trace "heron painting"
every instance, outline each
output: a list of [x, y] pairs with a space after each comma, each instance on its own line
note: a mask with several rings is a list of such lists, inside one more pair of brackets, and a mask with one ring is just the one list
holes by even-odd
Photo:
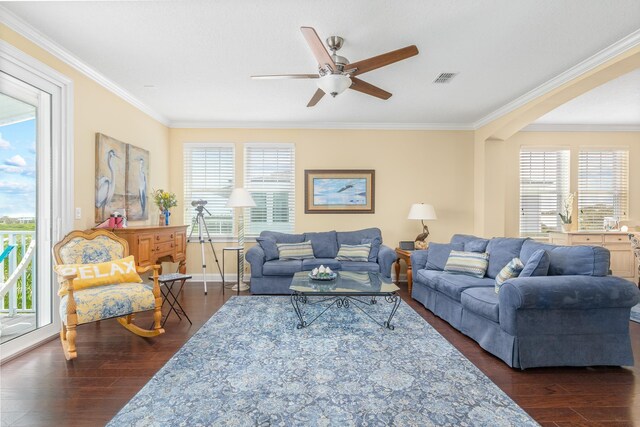
[[126, 202], [125, 197], [126, 182], [125, 181], [125, 168], [127, 152], [125, 143], [102, 134], [96, 133], [96, 182], [95, 205], [95, 221], [101, 222], [107, 219], [112, 212], [117, 211], [123, 212]]
[[149, 186], [149, 151], [127, 144], [126, 179], [126, 214], [128, 220], [146, 220], [149, 216], [148, 192]]

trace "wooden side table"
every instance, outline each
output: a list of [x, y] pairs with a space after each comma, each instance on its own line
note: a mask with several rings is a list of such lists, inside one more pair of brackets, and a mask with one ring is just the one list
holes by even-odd
[[403, 259], [407, 266], [407, 278], [408, 288], [409, 294], [411, 294], [412, 288], [412, 277], [411, 254], [413, 251], [396, 248], [395, 251], [397, 255], [397, 259], [395, 262], [396, 284], [399, 284], [400, 265], [400, 261]]

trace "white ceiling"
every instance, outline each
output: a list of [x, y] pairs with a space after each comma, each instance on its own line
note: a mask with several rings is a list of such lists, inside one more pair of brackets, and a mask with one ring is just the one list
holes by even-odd
[[587, 124], [626, 125], [640, 125], [640, 68], [608, 82], [570, 101], [536, 120], [535, 123], [546, 124], [569, 124], [583, 125]]
[[[172, 122], [398, 123], [469, 124], [479, 120], [640, 28], [640, 0], [484, 0], [480, 1], [418, 0], [395, 1], [373, 0], [276, 1], [226, 0], [220, 1], [106, 2], [3, 2], [4, 7]], [[412, 44], [418, 45], [420, 55], [361, 76], [367, 81], [393, 93], [387, 102], [351, 90], [333, 99], [326, 97], [314, 108], [304, 107], [316, 89], [313, 80], [256, 81], [248, 77], [253, 74], [314, 72], [317, 66], [298, 28], [302, 25], [314, 26], [322, 39], [335, 34], [347, 39], [340, 53], [352, 62]], [[431, 83], [440, 72], [459, 72], [450, 84], [436, 85]]]

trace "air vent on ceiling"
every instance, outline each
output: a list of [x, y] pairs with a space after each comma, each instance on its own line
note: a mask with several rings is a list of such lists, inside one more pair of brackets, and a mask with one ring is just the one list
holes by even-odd
[[450, 72], [446, 72], [438, 75], [436, 79], [432, 82], [438, 84], [443, 84], [448, 83], [458, 74], [456, 73]]

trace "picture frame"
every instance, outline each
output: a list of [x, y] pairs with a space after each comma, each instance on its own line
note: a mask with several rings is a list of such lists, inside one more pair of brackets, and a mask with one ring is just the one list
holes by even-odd
[[333, 214], [337, 213], [344, 214], [349, 213], [370, 214], [375, 213], [375, 170], [305, 170], [305, 213], [312, 214]]

